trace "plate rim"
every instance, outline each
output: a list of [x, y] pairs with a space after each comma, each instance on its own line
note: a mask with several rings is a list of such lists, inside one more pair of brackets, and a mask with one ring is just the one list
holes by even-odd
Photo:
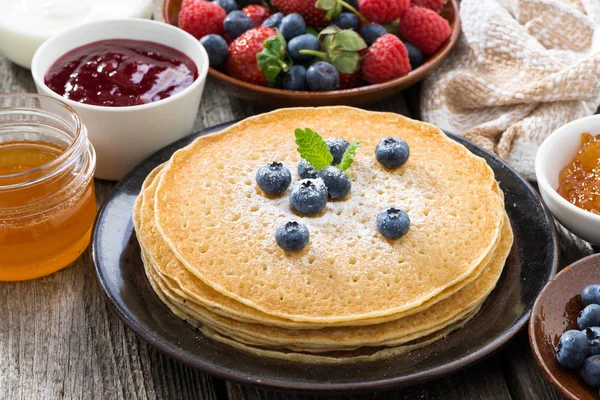
[[[232, 369], [186, 357], [172, 345], [162, 340], [160, 336], [145, 329], [124, 310], [112, 295], [106, 284], [103, 271], [99, 264], [97, 232], [108, 205], [124, 185], [133, 178], [139, 168], [171, 146], [181, 148], [182, 144], [195, 139], [200, 136], [218, 132], [240, 121], [234, 120], [197, 131], [165, 147], [144, 160], [115, 185], [102, 207], [94, 224], [92, 235], [92, 256], [96, 280], [106, 301], [122, 322], [141, 339], [151, 345], [161, 353], [187, 366], [220, 379], [245, 385], [279, 391], [319, 394], [336, 394], [370, 392], [410, 386], [434, 380], [465, 369], [492, 355], [513, 338], [529, 322], [534, 304], [506, 330], [480, 349], [450, 362], [424, 371], [365, 382], [322, 383], [306, 382], [295, 382], [284, 379], [264, 378], [240, 372]], [[552, 234], [552, 264], [546, 284], [556, 277], [559, 263], [559, 249], [558, 232], [552, 215], [539, 194], [531, 184], [517, 172], [498, 157], [474, 143], [457, 135], [444, 130], [445, 134], [462, 145], [469, 145], [506, 169], [532, 193], [542, 206], [543, 212], [549, 223]]]

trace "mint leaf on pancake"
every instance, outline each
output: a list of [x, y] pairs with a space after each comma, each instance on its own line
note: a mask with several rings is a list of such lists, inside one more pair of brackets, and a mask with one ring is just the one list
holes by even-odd
[[354, 156], [356, 155], [356, 150], [362, 146], [362, 142], [356, 141], [351, 144], [345, 151], [341, 161], [336, 167], [342, 171], [345, 171], [352, 165]]
[[295, 131], [295, 135], [296, 139], [295, 142], [298, 146], [297, 150], [303, 159], [307, 161], [310, 165], [318, 171], [332, 164], [333, 158], [326, 143], [319, 134], [308, 128], [302, 129], [297, 128]]

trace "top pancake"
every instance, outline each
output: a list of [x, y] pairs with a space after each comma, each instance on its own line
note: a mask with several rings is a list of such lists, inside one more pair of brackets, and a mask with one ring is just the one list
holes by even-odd
[[[484, 161], [447, 137], [437, 127], [389, 113], [376, 113], [343, 107], [280, 110], [245, 120], [218, 134], [201, 138], [175, 154], [163, 170], [155, 200], [156, 224], [164, 239], [184, 267], [218, 292], [265, 313], [290, 320], [323, 323], [349, 321], [386, 316], [417, 307], [450, 286], [467, 278], [490, 252], [497, 241], [504, 213], [502, 199], [494, 190], [494, 174]], [[346, 199], [330, 202], [322, 213], [312, 217], [294, 215], [286, 193], [278, 198], [268, 197], [255, 185], [255, 174], [259, 167], [270, 161], [284, 162], [297, 181], [296, 165], [299, 160], [293, 134], [294, 128], [314, 129], [325, 138], [337, 137], [364, 142], [352, 167], [352, 192]], [[411, 217], [411, 230], [398, 241], [387, 241], [376, 231], [375, 216], [385, 207], [393, 204], [402, 207]], [[375, 144], [389, 135], [408, 141], [411, 153], [408, 163], [398, 170], [386, 170], [377, 163], [374, 156]], [[310, 229], [311, 241], [303, 251], [291, 255], [280, 249], [274, 239], [275, 228], [292, 219], [301, 220]]]

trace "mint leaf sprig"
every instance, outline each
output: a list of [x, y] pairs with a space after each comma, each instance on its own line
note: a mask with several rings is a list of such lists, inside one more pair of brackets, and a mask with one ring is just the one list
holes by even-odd
[[[297, 150], [302, 158], [318, 171], [331, 165], [333, 157], [327, 144], [320, 135], [309, 128], [302, 129], [298, 128], [294, 130], [296, 141], [295, 142], [298, 146]], [[357, 150], [362, 144], [359, 140], [349, 146], [344, 153], [341, 161], [336, 167], [345, 173], [352, 164]]]

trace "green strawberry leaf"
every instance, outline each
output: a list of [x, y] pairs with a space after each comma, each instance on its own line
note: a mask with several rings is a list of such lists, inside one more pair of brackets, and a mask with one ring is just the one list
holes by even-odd
[[342, 12], [343, 8], [342, 4], [337, 0], [316, 0], [315, 7], [320, 9], [327, 10], [325, 16], [325, 20], [330, 21], [336, 18]]
[[331, 59], [331, 63], [340, 73], [349, 74], [356, 72], [359, 68], [361, 58], [359, 54], [355, 52], [349, 52], [344, 51], [335, 53]]
[[329, 148], [326, 143], [319, 134], [308, 128], [303, 129], [295, 129], [295, 142], [298, 146], [297, 150], [300, 154], [302, 158], [318, 171], [330, 165], [333, 160], [333, 157], [330, 152]]
[[341, 30], [338, 26], [334, 25], [330, 25], [322, 30], [321, 31], [318, 36], [319, 40], [321, 40], [325, 37], [339, 33]]
[[320, 36], [319, 35], [319, 32], [315, 29], [311, 27], [307, 27], [305, 30], [306, 35], [307, 34], [310, 34], [316, 37]]
[[287, 45], [285, 39], [281, 33], [277, 31], [277, 35], [267, 38], [263, 43], [263, 50], [256, 55], [258, 67], [265, 75], [268, 85], [272, 87], [277, 85], [279, 76], [282, 71], [288, 71], [292, 65], [291, 61], [287, 55], [286, 49]]
[[358, 51], [367, 48], [366, 42], [362, 38], [358, 33], [350, 29], [339, 31], [333, 38], [332, 44], [335, 49], [341, 49], [347, 51]]
[[341, 162], [336, 167], [342, 171], [346, 171], [352, 164], [358, 148], [362, 146], [362, 144], [360, 141], [356, 141], [349, 146], [344, 153]]

